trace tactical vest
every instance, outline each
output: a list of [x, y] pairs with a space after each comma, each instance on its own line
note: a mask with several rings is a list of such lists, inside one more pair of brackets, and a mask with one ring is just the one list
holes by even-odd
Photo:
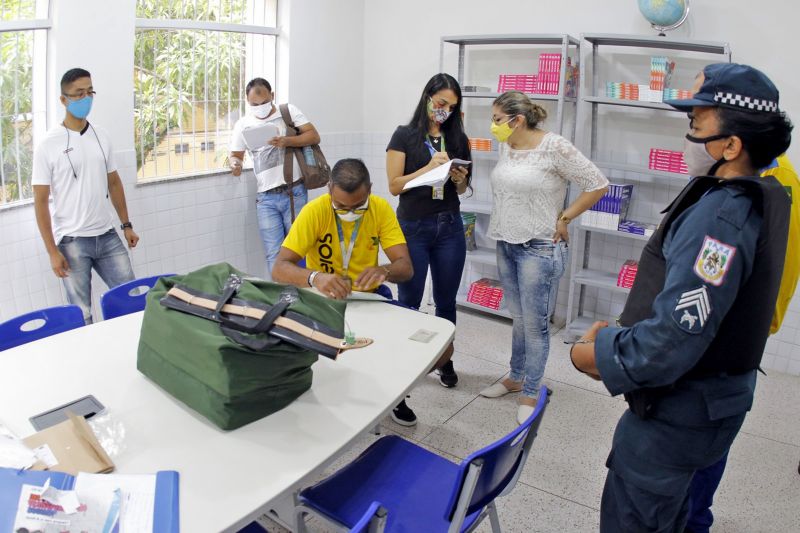
[[696, 365], [681, 378], [699, 378], [723, 374], [735, 375], [758, 369], [768, 335], [780, 284], [785, 257], [789, 218], [789, 202], [785, 189], [773, 178], [742, 178], [721, 180], [713, 177], [699, 177], [690, 182], [666, 210], [666, 216], [643, 250], [639, 264], [639, 274], [636, 278], [619, 321], [622, 326], [629, 326], [653, 316], [652, 305], [656, 297], [664, 289], [666, 264], [662, 250], [664, 237], [678, 216], [701, 199], [704, 194], [713, 187], [738, 187], [753, 199], [753, 206], [763, 217], [757, 241], [757, 248], [751, 273], [739, 289], [737, 297], [722, 321], [713, 341]]

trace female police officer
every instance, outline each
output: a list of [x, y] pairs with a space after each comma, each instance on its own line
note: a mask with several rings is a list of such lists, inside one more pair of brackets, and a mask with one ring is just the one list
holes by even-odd
[[688, 487], [694, 472], [718, 461], [728, 450], [752, 404], [756, 373], [767, 337], [781, 279], [788, 229], [789, 197], [774, 178], [758, 178], [758, 171], [789, 147], [792, 125], [778, 107], [778, 90], [764, 74], [752, 67], [729, 63], [709, 65], [698, 77], [693, 99], [667, 102], [672, 106], [689, 112], [690, 132], [686, 137], [685, 158], [693, 179], [669, 207], [659, 227], [643, 251], [637, 278], [616, 328], [597, 321], [571, 352], [576, 368], [602, 381], [612, 395], [623, 393], [630, 406], [617, 425], [607, 465], [609, 470], [601, 500], [601, 532], [681, 532], [686, 520]]

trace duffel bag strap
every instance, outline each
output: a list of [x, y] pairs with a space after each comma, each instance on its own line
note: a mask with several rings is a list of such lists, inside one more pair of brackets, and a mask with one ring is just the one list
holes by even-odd
[[[334, 337], [314, 329], [290, 318], [282, 316], [277, 316], [272, 323], [276, 326], [286, 329], [319, 344], [342, 351], [360, 348], [370, 345], [373, 341], [367, 338], [357, 338], [355, 344], [347, 344], [344, 339]], [[168, 291], [167, 295], [178, 299], [191, 305], [200, 307], [210, 310], [216, 310], [218, 301], [194, 295], [178, 287], [173, 287]], [[247, 317], [261, 321], [270, 312], [258, 308], [232, 304], [226, 304], [221, 307], [220, 311], [224, 313]]]

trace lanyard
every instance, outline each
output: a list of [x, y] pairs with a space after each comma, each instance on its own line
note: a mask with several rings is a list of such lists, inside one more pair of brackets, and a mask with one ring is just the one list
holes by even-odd
[[[433, 146], [429, 135], [426, 134], [426, 139], [425, 144], [428, 148], [431, 156], [432, 156], [437, 152]], [[443, 133], [440, 135], [441, 143], [441, 152], [446, 152], [446, 147], [444, 134]]]
[[345, 246], [344, 237], [341, 222], [338, 216], [334, 213], [340, 245], [344, 275], [344, 276], [348, 276], [348, 272], [350, 260], [351, 259], [354, 247], [363, 217], [363, 216], [356, 221], [351, 234], [349, 244], [346, 251]]

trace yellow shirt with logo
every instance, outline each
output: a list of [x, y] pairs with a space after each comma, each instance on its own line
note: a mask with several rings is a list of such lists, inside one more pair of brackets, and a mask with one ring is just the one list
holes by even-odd
[[[306, 258], [306, 268], [327, 273], [344, 274], [341, 248], [330, 194], [325, 194], [303, 207], [285, 239], [282, 246]], [[370, 194], [368, 208], [362, 218], [347, 273], [353, 282], [363, 270], [369, 267], [378, 265], [379, 248], [387, 249], [406, 242], [395, 213], [390, 204], [385, 199]], [[346, 250], [349, 246], [351, 235], [356, 223], [341, 221]]]
[[791, 200], [790, 218], [785, 263], [775, 310], [770, 329], [770, 335], [778, 331], [795, 291], [800, 273], [800, 181], [788, 157], [784, 154], [778, 157], [775, 164], [763, 170], [762, 176], [773, 176], [786, 188]]

